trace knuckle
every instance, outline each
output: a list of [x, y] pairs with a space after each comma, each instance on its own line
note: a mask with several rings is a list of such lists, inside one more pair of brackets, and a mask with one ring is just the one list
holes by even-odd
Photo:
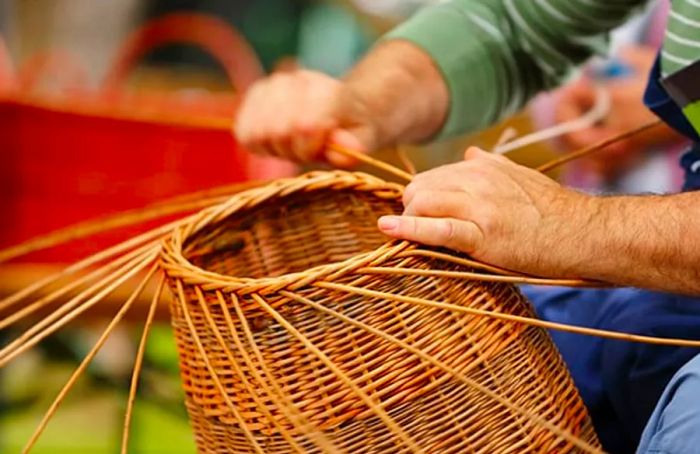
[[416, 193], [411, 203], [412, 207], [414, 211], [417, 215], [421, 215], [428, 214], [431, 210], [433, 203], [433, 199], [432, 195], [430, 191], [422, 191], [417, 193]]
[[484, 207], [479, 215], [478, 224], [483, 232], [487, 234], [493, 234], [499, 231], [500, 227], [500, 218], [498, 215], [498, 210], [492, 207]]
[[403, 201], [404, 206], [408, 206], [410, 204], [416, 193], [416, 187], [415, 178], [414, 181], [410, 183], [405, 187], [402, 198], [402, 203]]
[[407, 224], [407, 232], [410, 238], [414, 239], [418, 239], [422, 238], [422, 232], [423, 230], [422, 225], [417, 219], [413, 218], [409, 218]]
[[450, 219], [444, 219], [441, 223], [441, 235], [444, 245], [448, 247], [453, 247], [457, 244], [455, 220]]

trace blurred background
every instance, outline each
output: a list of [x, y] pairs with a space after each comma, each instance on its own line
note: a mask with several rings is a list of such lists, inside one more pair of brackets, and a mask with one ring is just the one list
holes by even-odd
[[[241, 92], [266, 73], [304, 67], [341, 77], [388, 29], [431, 1], [411, 0], [294, 1], [287, 0], [0, 0], [0, 209], [5, 221], [0, 228], [0, 248], [85, 220], [143, 206], [181, 194], [225, 184], [286, 176], [303, 170], [277, 161], [254, 158], [238, 147], [226, 129], [234, 113]], [[488, 131], [436, 145], [406, 148], [418, 170], [457, 160], [468, 143], [492, 149], [506, 130], [522, 135], [583, 114], [594, 105], [593, 86], [604, 86], [614, 106], [602, 124], [609, 133], [646, 121], [646, 117], [628, 113], [640, 111], [645, 67], [652, 63], [668, 2], [656, 2], [645, 12], [614, 34], [611, 55], [595, 59], [562, 89], [539, 97], [520, 113]], [[132, 363], [145, 312], [140, 308], [112, 338], [62, 407], [33, 453], [118, 453]], [[0, 453], [19, 453], [46, 408], [122, 299], [115, 293], [113, 307], [97, 308], [84, 323], [76, 323], [0, 371]], [[131, 453], [194, 453], [194, 447], [179, 383], [176, 352], [164, 307], [149, 340], [134, 418], [130, 448]], [[684, 144], [668, 130], [641, 142], [627, 143], [608, 153], [568, 167], [559, 177], [572, 186], [595, 192], [672, 192], [681, 184], [675, 161]], [[137, 231], [126, 230], [11, 261], [0, 266], [0, 297], [17, 290], [63, 265]], [[594, 127], [584, 134], [528, 146], [509, 155], [522, 163], [534, 166], [601, 136]], [[380, 152], [379, 158], [398, 163], [394, 151]], [[0, 333], [2, 345], [16, 333], [3, 329]], [[199, 127], [203, 124], [217, 126], [217, 131]]]

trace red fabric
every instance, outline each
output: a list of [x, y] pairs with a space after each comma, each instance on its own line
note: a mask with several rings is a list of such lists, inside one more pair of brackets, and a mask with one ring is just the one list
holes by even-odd
[[[73, 58], [61, 51], [52, 51], [32, 59], [19, 72], [21, 84], [15, 83], [10, 62], [0, 40], [0, 212], [4, 220], [0, 225], [0, 249], [75, 223], [145, 206], [177, 195], [252, 179], [287, 176], [294, 171], [294, 167], [276, 160], [253, 157], [237, 146], [230, 130], [237, 103], [236, 95], [197, 91], [169, 93], [131, 93], [122, 89], [125, 81], [139, 59], [154, 47], [173, 42], [193, 43], [211, 53], [223, 67], [234, 88], [242, 92], [264, 74], [256, 56], [244, 40], [224, 22], [213, 17], [195, 14], [173, 14], [152, 21], [134, 32], [124, 43], [100, 92], [88, 92], [80, 89], [81, 67]], [[23, 260], [46, 262], [69, 262], [132, 236], [137, 231], [132, 228], [109, 233], [96, 238], [32, 255]], [[48, 75], [53, 83], [58, 78], [60, 95], [38, 97], [37, 84]]]
[[[229, 132], [86, 115], [37, 107], [15, 102], [0, 102], [0, 149], [3, 153], [0, 168], [0, 211], [6, 220], [0, 226], [0, 245], [7, 246], [80, 221], [147, 205], [155, 201], [198, 190], [248, 180], [245, 155], [236, 145]], [[69, 261], [107, 244], [97, 244], [80, 243], [69, 250], [48, 251], [40, 256], [42, 261]], [[116, 235], [109, 239], [119, 239], [124, 235]]]

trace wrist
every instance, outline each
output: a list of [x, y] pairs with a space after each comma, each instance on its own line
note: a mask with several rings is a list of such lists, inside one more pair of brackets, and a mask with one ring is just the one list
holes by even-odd
[[581, 268], [581, 277], [621, 285], [648, 286], [647, 279], [669, 258], [663, 238], [655, 238], [655, 221], [659, 216], [661, 196], [589, 196], [587, 212], [590, 220], [581, 244], [585, 259]]
[[536, 253], [541, 254], [540, 262], [543, 268], [537, 271], [541, 274], [561, 278], [576, 278], [597, 279], [597, 261], [601, 224], [601, 212], [607, 211], [607, 206], [601, 198], [566, 188], [559, 187], [550, 198], [546, 199], [541, 212], [548, 213], [549, 222], [543, 223], [543, 228], [538, 229], [539, 240], [533, 243], [538, 245]]
[[438, 132], [446, 118], [449, 102], [449, 94], [445, 82], [429, 56], [421, 49], [407, 41], [391, 40], [381, 44], [364, 59], [344, 80], [349, 91], [363, 106], [367, 117], [363, 120], [373, 132], [376, 146], [381, 147], [403, 142], [415, 142], [427, 140]]

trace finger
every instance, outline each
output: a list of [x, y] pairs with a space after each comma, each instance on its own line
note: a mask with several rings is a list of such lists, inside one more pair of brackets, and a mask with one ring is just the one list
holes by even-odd
[[233, 127], [235, 136], [240, 143], [246, 147], [250, 147], [252, 141], [253, 123], [252, 119], [257, 115], [257, 96], [266, 81], [260, 81], [255, 84], [244, 96], [236, 115]]
[[378, 226], [381, 231], [390, 237], [412, 241], [433, 246], [441, 246], [471, 254], [482, 248], [483, 235], [479, 228], [473, 222], [456, 220], [451, 218], [437, 218], [402, 216], [384, 216], [379, 219]]
[[555, 120], [558, 122], [564, 122], [576, 119], [589, 110], [595, 104], [596, 94], [591, 82], [586, 78], [581, 78], [562, 89], [558, 94], [555, 113]]
[[276, 156], [277, 156], [296, 161], [303, 161], [299, 159], [292, 152], [292, 138], [287, 134], [279, 134], [274, 136], [274, 139], [270, 140], [269, 145], [273, 151]]
[[469, 146], [465, 151], [463, 157], [465, 161], [478, 159], [491, 155], [488, 153], [475, 146]]
[[271, 80], [271, 85], [268, 92], [258, 120], [265, 132], [263, 136], [276, 155], [289, 158], [292, 153], [291, 146], [292, 124], [297, 112], [299, 92], [303, 91], [294, 77], [289, 75], [276, 75]]
[[337, 125], [337, 120], [327, 107], [330, 101], [329, 97], [333, 96], [326, 87], [316, 87], [311, 83], [306, 83], [302, 93], [301, 86], [297, 98], [298, 105], [306, 107], [297, 113], [292, 125], [291, 140], [291, 152], [301, 161], [307, 161], [323, 159], [324, 146], [331, 132]]
[[327, 149], [325, 153], [325, 159], [333, 166], [341, 168], [347, 168], [357, 164], [357, 160], [353, 157], [349, 155], [337, 150], [338, 149], [343, 149], [365, 154], [368, 152], [361, 140], [355, 132], [347, 130], [340, 129], [332, 132], [329, 137], [328, 141], [329, 145], [336, 145], [337, 149]]
[[307, 132], [295, 131], [292, 135], [290, 147], [291, 147], [291, 154], [301, 161], [308, 161], [319, 155], [325, 142], [325, 134], [319, 131], [311, 132]]
[[470, 213], [469, 204], [471, 198], [466, 192], [440, 191], [423, 191], [416, 194], [405, 208], [403, 215], [409, 216], [428, 217], [437, 217], [463, 219], [467, 219]]
[[246, 111], [241, 115], [241, 126], [240, 139], [246, 148], [256, 152], [268, 155], [277, 155], [276, 151], [272, 145], [271, 141], [272, 137], [272, 131], [283, 118], [279, 116], [270, 117], [268, 104], [274, 104], [275, 100], [271, 98], [272, 94], [270, 82], [265, 82], [253, 93], [247, 101]]

